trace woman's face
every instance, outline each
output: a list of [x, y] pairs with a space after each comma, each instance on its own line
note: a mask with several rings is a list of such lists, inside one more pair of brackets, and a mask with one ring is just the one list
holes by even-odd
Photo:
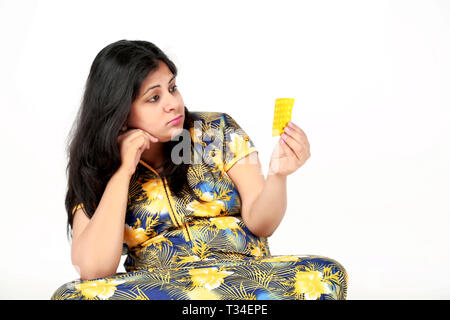
[[[185, 117], [184, 108], [184, 103], [181, 95], [176, 86], [176, 79], [164, 62], [159, 61], [159, 68], [148, 75], [142, 84], [138, 96], [132, 104], [127, 123], [128, 128], [138, 128], [148, 132], [158, 138], [160, 142], [167, 142], [182, 132]], [[179, 116], [183, 117], [177, 123], [169, 122]]]

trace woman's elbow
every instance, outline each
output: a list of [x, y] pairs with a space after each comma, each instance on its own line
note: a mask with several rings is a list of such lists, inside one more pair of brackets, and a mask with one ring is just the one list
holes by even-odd
[[267, 238], [271, 236], [275, 230], [274, 230], [267, 228], [252, 228], [248, 227], [248, 228], [252, 233], [253, 234], [258, 237], [262, 237]]
[[72, 256], [72, 263], [74, 267], [79, 275], [81, 280], [91, 280], [95, 279], [108, 277], [116, 274], [116, 271], [118, 266], [112, 265], [107, 266], [102, 264], [102, 263], [91, 261], [91, 259], [86, 260], [79, 257]]
[[116, 274], [116, 269], [110, 268], [99, 268], [95, 266], [82, 266], [82, 267], [74, 265], [77, 270], [81, 280], [92, 280], [96, 279], [109, 277], [112, 276]]

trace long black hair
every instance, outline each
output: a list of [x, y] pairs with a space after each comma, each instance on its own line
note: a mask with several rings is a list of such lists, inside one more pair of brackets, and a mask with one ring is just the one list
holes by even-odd
[[[145, 41], [120, 40], [105, 47], [98, 53], [93, 62], [86, 82], [82, 102], [70, 133], [67, 151], [69, 160], [66, 169], [66, 173], [68, 177], [68, 186], [65, 201], [65, 208], [67, 212], [67, 234], [71, 235], [70, 231], [73, 226], [73, 208], [81, 202], [84, 207], [84, 212], [90, 219], [93, 215], [108, 182], [121, 165], [121, 158], [117, 138], [123, 125], [125, 125], [133, 102], [138, 95], [142, 83], [149, 73], [156, 70], [160, 61], [165, 63], [175, 77], [178, 73], [174, 63], [153, 43]], [[187, 171], [190, 164], [183, 162], [176, 164], [170, 159], [171, 150], [178, 142], [174, 140], [164, 143], [163, 150], [164, 161], [161, 176], [165, 176], [172, 191], [178, 196], [183, 188], [187, 183]], [[194, 120], [185, 105], [185, 114], [184, 129], [188, 130]], [[196, 195], [192, 193], [197, 200], [202, 201]]]

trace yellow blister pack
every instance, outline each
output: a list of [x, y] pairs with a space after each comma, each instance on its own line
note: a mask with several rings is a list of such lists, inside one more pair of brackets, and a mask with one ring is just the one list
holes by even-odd
[[292, 111], [294, 102], [295, 99], [291, 98], [279, 98], [275, 100], [275, 107], [273, 125], [272, 136], [277, 136], [281, 135], [284, 131], [284, 129], [291, 120]]

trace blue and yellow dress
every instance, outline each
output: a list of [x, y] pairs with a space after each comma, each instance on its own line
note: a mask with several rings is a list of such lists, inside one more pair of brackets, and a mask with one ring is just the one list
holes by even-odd
[[[91, 280], [77, 280], [64, 284], [54, 292], [51, 299], [124, 299], [177, 300], [181, 299], [196, 300], [260, 299], [266, 300], [317, 299], [345, 299], [347, 294], [347, 272], [337, 261], [322, 256], [286, 255], [275, 256], [270, 253], [267, 238], [254, 236], [245, 225], [240, 214], [241, 204], [239, 194], [232, 181], [226, 173], [238, 160], [257, 150], [253, 142], [232, 117], [226, 113], [214, 112], [191, 112], [194, 121], [189, 130], [192, 141], [192, 157], [188, 172], [188, 187], [179, 198], [172, 193], [165, 178], [144, 161], [140, 161], [130, 182], [125, 223], [123, 253], [127, 255], [124, 265], [126, 272], [103, 278]], [[204, 202], [199, 202], [192, 194], [193, 191]]]

